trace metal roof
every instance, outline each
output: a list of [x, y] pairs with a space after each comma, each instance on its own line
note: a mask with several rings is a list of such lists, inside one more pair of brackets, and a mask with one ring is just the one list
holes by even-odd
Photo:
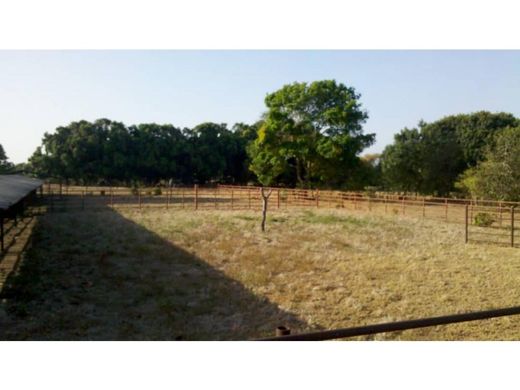
[[6, 210], [29, 194], [32, 191], [43, 185], [43, 181], [20, 175], [0, 175], [0, 210]]

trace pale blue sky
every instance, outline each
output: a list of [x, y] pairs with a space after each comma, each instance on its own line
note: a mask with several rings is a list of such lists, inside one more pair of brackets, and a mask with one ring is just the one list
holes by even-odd
[[364, 152], [379, 152], [393, 140], [393, 135], [404, 127], [415, 126], [420, 119], [431, 121], [450, 114], [482, 110], [510, 112], [520, 117], [520, 51], [227, 51], [0, 51], [0, 140], [12, 162], [24, 162], [39, 144], [45, 131], [53, 132], [56, 127], [80, 119], [93, 120], [104, 117], [123, 122], [128, 125], [147, 122], [170, 123], [179, 127], [189, 127], [207, 121], [232, 124], [236, 122], [254, 122], [265, 109], [263, 101], [266, 94], [294, 81], [311, 81], [323, 79], [334, 79], [353, 87], [362, 95], [361, 101], [370, 116], [364, 131], [377, 133], [376, 144]]

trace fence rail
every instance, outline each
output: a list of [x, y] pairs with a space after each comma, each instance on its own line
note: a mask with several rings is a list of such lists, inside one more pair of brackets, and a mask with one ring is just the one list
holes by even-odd
[[[269, 202], [269, 208], [284, 210], [295, 208], [330, 208], [432, 219], [465, 225], [465, 242], [482, 242], [503, 245], [515, 246], [516, 222], [517, 217], [513, 210], [520, 202], [503, 202], [499, 201], [412, 196], [392, 193], [375, 193], [321, 190], [315, 189], [294, 189], [274, 187]], [[261, 210], [262, 206], [261, 187], [247, 186], [219, 185], [212, 187], [200, 187], [196, 185], [189, 187], [159, 187], [139, 188], [96, 186], [68, 186], [53, 184], [47, 184], [42, 188], [50, 210], [56, 211], [92, 209], [101, 209], [111, 207], [151, 208], [209, 210]]]
[[[287, 329], [282, 327], [285, 334], [269, 338], [258, 339], [261, 341], [321, 341], [362, 336], [388, 332], [401, 331], [443, 325], [481, 320], [495, 318], [520, 314], [520, 306], [505, 308], [474, 312], [427, 318], [409, 320], [364, 326], [329, 330], [316, 332], [297, 334], [291, 334]], [[283, 332], [277, 332], [278, 335]]]

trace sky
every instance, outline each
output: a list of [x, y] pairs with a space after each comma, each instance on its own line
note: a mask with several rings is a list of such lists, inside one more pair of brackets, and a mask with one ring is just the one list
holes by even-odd
[[127, 125], [142, 123], [169, 123], [181, 128], [209, 121], [231, 125], [237, 122], [253, 123], [265, 110], [264, 97], [288, 83], [332, 79], [355, 88], [361, 95], [360, 101], [370, 116], [364, 126], [365, 132], [376, 134], [376, 143], [362, 153], [378, 153], [393, 141], [393, 136], [403, 128], [416, 126], [420, 120], [433, 121], [452, 114], [473, 112], [481, 110], [510, 112], [520, 117], [520, 51], [251, 51], [0, 51], [0, 140], [11, 162], [25, 162], [40, 143], [44, 134], [73, 121], [106, 118], [123, 122]]

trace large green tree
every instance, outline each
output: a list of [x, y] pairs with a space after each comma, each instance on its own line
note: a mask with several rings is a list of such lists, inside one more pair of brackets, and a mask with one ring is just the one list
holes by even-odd
[[283, 86], [280, 90], [270, 94], [264, 99], [268, 109], [264, 122], [258, 131], [257, 139], [248, 148], [252, 161], [250, 167], [262, 184], [270, 184], [282, 180], [287, 181], [292, 175], [300, 187], [308, 187], [314, 184], [340, 185], [348, 180], [359, 161], [358, 154], [373, 143], [375, 138], [375, 134], [364, 134], [363, 125], [368, 117], [367, 112], [362, 109], [359, 100], [360, 96], [354, 89], [331, 79], [309, 83], [295, 83]]

